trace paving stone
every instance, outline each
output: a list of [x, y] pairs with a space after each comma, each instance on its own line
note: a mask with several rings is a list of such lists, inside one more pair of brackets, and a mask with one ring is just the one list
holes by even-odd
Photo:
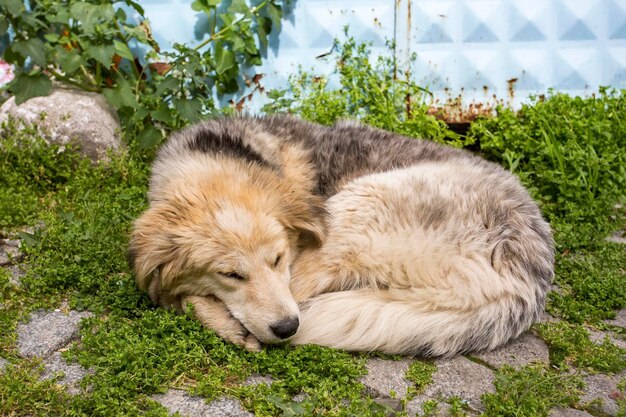
[[42, 379], [50, 379], [63, 372], [63, 377], [56, 380], [56, 382], [61, 385], [65, 386], [70, 394], [75, 395], [80, 392], [79, 382], [90, 372], [78, 364], [69, 363], [61, 356], [61, 352], [55, 352], [44, 361], [44, 370], [42, 374]]
[[407, 390], [413, 384], [405, 378], [405, 374], [413, 360], [409, 359], [404, 359], [397, 361], [378, 358], [369, 358], [366, 363], [367, 375], [361, 378], [361, 382], [364, 384], [369, 395], [376, 398], [390, 398], [390, 391], [394, 391], [399, 397], [405, 397]]
[[266, 376], [256, 374], [250, 376], [244, 381], [243, 385], [246, 386], [250, 386], [262, 384], [271, 385], [274, 381], [274, 380], [271, 376], [267, 375], [264, 375]]
[[617, 346], [623, 349], [626, 349], [626, 340], [620, 339], [604, 332], [588, 329], [591, 340], [599, 344], [603, 342], [608, 335], [610, 341]]
[[500, 367], [507, 364], [516, 368], [519, 368], [532, 362], [538, 362], [549, 363], [549, 349], [545, 342], [534, 335], [530, 332], [527, 332], [520, 337], [506, 345], [495, 350], [473, 355], [480, 359], [495, 367]]
[[612, 234], [606, 238], [607, 241], [622, 244], [626, 244], [626, 232], [624, 231], [617, 231]]
[[618, 410], [618, 406], [616, 402], [612, 397], [618, 393], [617, 386], [620, 381], [626, 378], [626, 372], [614, 375], [605, 375], [603, 374], [589, 375], [584, 378], [585, 385], [586, 383], [585, 393], [581, 398], [580, 403], [583, 404], [587, 403], [596, 399], [600, 399], [602, 403], [598, 406], [591, 406], [608, 415], [616, 415]]
[[94, 315], [89, 312], [84, 312], [70, 311], [68, 315], [58, 310], [50, 312], [38, 311], [31, 315], [31, 320], [27, 323], [19, 324], [17, 330], [18, 338], [17, 345], [20, 355], [24, 357], [30, 357], [39, 356], [46, 357], [56, 350], [66, 345], [74, 338], [78, 335], [79, 328], [78, 325], [82, 319]]
[[493, 386], [494, 376], [492, 371], [488, 368], [471, 361], [461, 356], [450, 359], [440, 360], [434, 361], [438, 369], [433, 376], [433, 382], [419, 395], [414, 399], [407, 403], [406, 410], [410, 416], [414, 416], [418, 412], [422, 412], [422, 405], [429, 399], [442, 400], [456, 396], [467, 402], [470, 407], [475, 410], [483, 410], [483, 405], [479, 398], [486, 392], [493, 392]]
[[0, 245], [0, 266], [7, 266], [19, 262], [22, 256], [20, 252], [18, 247], [10, 245], [4, 244], [3, 241]]
[[606, 323], [611, 325], [618, 326], [626, 328], [626, 308], [617, 312], [616, 317], [615, 319], [607, 320], [605, 321]]
[[564, 408], [558, 407], [551, 410], [548, 417], [593, 417], [592, 415], [584, 411], [568, 408]]
[[244, 410], [238, 400], [230, 398], [222, 398], [207, 404], [202, 397], [191, 396], [184, 391], [178, 390], [170, 390], [165, 393], [152, 396], [152, 399], [158, 402], [166, 408], [172, 414], [177, 412], [181, 415], [187, 417], [253, 417], [253, 414]]
[[8, 361], [2, 358], [0, 358], [0, 372], [4, 370], [3, 369], [7, 366], [8, 362]]

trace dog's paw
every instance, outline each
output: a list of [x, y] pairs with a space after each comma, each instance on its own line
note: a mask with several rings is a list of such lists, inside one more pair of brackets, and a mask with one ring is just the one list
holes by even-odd
[[261, 344], [259, 340], [254, 335], [250, 333], [245, 339], [245, 344], [244, 346], [246, 350], [253, 352], [260, 352], [261, 350]]

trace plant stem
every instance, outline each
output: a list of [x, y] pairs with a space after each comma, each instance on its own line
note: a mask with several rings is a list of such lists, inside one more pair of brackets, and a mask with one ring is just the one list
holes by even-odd
[[83, 90], [93, 92], [101, 92], [101, 89], [87, 86], [81, 83], [63, 75], [49, 67], [45, 69], [56, 78], [62, 81], [77, 87]]

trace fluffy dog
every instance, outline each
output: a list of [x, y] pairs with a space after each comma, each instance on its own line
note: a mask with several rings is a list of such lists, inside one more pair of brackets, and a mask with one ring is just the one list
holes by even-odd
[[492, 349], [520, 335], [540, 318], [553, 274], [553, 242], [548, 224], [520, 182], [504, 169], [467, 152], [349, 122], [323, 127], [286, 116], [221, 118], [200, 123], [173, 135], [159, 151], [152, 169], [149, 194], [150, 206], [134, 224], [129, 253], [139, 287], [147, 291], [155, 303], [180, 310], [191, 304], [200, 322], [227, 340], [256, 351], [262, 343], [275, 343], [289, 339], [293, 344], [316, 344], [348, 350], [438, 356]]

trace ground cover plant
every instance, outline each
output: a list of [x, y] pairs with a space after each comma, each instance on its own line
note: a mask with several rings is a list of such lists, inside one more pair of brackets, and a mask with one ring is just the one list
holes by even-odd
[[[124, 255], [131, 223], [145, 207], [150, 155], [132, 147], [124, 154], [112, 156], [110, 163], [95, 166], [79, 157], [70, 147], [47, 146], [38, 131], [7, 123], [0, 134], [0, 234], [22, 238], [27, 272], [17, 286], [5, 269], [0, 269], [0, 357], [8, 363], [0, 376], [0, 415], [65, 415], [166, 416], [168, 411], [150, 397], [173, 387], [211, 400], [226, 395], [239, 399], [245, 408], [262, 416], [384, 416], [388, 410], [367, 396], [358, 378], [364, 374], [367, 356], [318, 347], [274, 347], [255, 354], [225, 343], [190, 317], [157, 308], [136, 288]], [[554, 228], [557, 245], [557, 290], [551, 293], [548, 310], [561, 322], [538, 325], [537, 332], [551, 347], [551, 365], [534, 365], [515, 370], [506, 367], [496, 371], [495, 391], [482, 397], [486, 416], [544, 416], [555, 405], [580, 407], [581, 372], [616, 373], [626, 369], [625, 352], [609, 340], [593, 343], [588, 330], [608, 328], [604, 321], [626, 305], [626, 252], [622, 246], [604, 240], [608, 233], [625, 228], [626, 151], [625, 92], [604, 90], [593, 98], [581, 99], [554, 93], [524, 106], [519, 113], [499, 108], [496, 117], [475, 121], [466, 136], [458, 136], [428, 113], [427, 92], [390, 74], [393, 62], [385, 58], [371, 62], [367, 47], [350, 41], [337, 47], [339, 87], [333, 90], [325, 79], [308, 74], [295, 75], [290, 89], [272, 92], [266, 112], [290, 112], [321, 123], [332, 123], [339, 117], [356, 116], [364, 122], [415, 137], [427, 137], [456, 146], [469, 146], [516, 173], [531, 191]], [[80, 341], [62, 355], [94, 370], [82, 382], [85, 392], [73, 397], [52, 381], [40, 381], [41, 366], [38, 361], [17, 356], [15, 326], [35, 309], [61, 307], [66, 300], [69, 308], [91, 310], [96, 316], [83, 321]], [[415, 362], [406, 375], [413, 385], [410, 395], [418, 395], [431, 381], [437, 365], [430, 362]], [[244, 380], [252, 374], [271, 375], [273, 383], [245, 386]], [[467, 415], [466, 405], [458, 398], [442, 399], [450, 404], [453, 415]], [[426, 403], [422, 415], [436, 415], [437, 401]]]

